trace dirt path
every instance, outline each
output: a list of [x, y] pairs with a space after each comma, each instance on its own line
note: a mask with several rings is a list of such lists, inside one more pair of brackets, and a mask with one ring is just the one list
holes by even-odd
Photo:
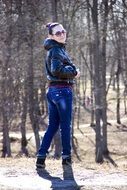
[[[17, 139], [16, 141], [11, 144], [12, 148], [12, 152], [15, 154], [14, 158], [0, 158], [0, 190], [80, 190], [127, 190], [127, 147], [126, 134], [127, 130], [119, 126], [114, 125], [108, 127], [108, 144], [110, 152], [110, 160], [106, 160], [102, 165], [95, 164], [95, 133], [93, 129], [87, 126], [88, 127], [81, 126], [79, 130], [75, 129], [75, 136], [78, 140], [78, 144], [76, 144], [78, 153], [81, 159], [81, 162], [77, 161], [76, 157], [74, 155], [74, 163], [72, 167], [66, 168], [62, 168], [61, 164], [61, 160], [54, 160], [49, 157], [46, 161], [46, 170], [36, 172], [35, 167], [35, 158], [17, 158], [18, 153], [20, 149], [20, 141], [19, 134], [14, 133], [10, 134]], [[29, 152], [31, 153], [35, 151], [35, 145], [33, 133], [28, 133], [26, 138], [30, 139], [28, 144]], [[2, 138], [0, 133], [0, 143]]]
[[84, 167], [76, 163], [73, 164], [73, 167], [68, 167], [62, 168], [60, 160], [48, 160], [46, 170], [40, 171], [36, 171], [34, 167], [34, 159], [17, 159], [11, 160], [11, 159], [5, 163], [5, 159], [3, 164], [7, 163], [2, 168], [0, 165], [0, 190], [66, 190], [79, 190], [77, 189], [84, 190], [127, 190], [127, 172], [125, 171], [112, 170], [112, 169], [108, 171], [92, 169], [85, 169], [85, 165]]

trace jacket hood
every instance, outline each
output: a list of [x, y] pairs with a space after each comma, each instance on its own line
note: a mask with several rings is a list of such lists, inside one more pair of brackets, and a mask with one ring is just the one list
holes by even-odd
[[52, 39], [47, 38], [44, 42], [44, 47], [47, 51], [48, 50], [54, 47], [65, 47], [65, 44], [60, 43]]

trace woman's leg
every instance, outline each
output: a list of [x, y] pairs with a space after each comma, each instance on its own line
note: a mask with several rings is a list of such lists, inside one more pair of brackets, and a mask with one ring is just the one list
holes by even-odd
[[61, 92], [61, 96], [58, 102], [57, 103], [57, 107], [59, 112], [60, 120], [60, 126], [62, 142], [62, 157], [65, 158], [71, 156], [71, 126], [72, 110], [72, 89], [68, 88], [62, 89]]
[[39, 150], [37, 156], [40, 157], [45, 157], [48, 152], [48, 150], [49, 148], [53, 137], [57, 131], [59, 127], [59, 114], [57, 109], [57, 105], [56, 107], [55, 103], [52, 102], [52, 97], [49, 97], [52, 95], [48, 96], [47, 97], [48, 101], [48, 105], [49, 119], [48, 127], [46, 132], [44, 136]]

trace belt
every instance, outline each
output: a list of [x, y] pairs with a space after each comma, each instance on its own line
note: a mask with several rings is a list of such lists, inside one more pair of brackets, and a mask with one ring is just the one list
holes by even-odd
[[72, 87], [74, 85], [71, 83], [61, 81], [53, 82], [53, 81], [48, 83], [50, 84], [47, 86], [52, 87], [52, 86], [59, 87], [64, 87], [62, 88], [67, 87]]

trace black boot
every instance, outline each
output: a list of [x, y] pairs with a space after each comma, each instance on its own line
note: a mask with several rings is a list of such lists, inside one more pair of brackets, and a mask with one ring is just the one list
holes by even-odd
[[45, 167], [45, 160], [46, 158], [41, 157], [37, 157], [36, 164], [36, 169], [44, 169]]
[[62, 161], [62, 165], [71, 165], [72, 163], [71, 157], [66, 157], [68, 158], [63, 158]]

